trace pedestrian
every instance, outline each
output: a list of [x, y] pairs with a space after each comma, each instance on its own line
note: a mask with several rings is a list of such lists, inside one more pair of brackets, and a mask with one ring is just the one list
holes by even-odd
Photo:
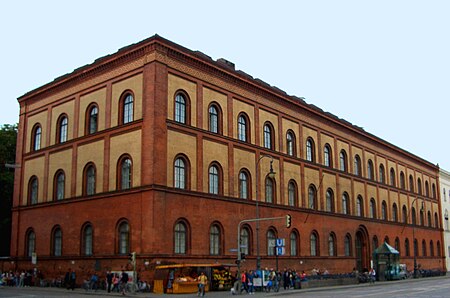
[[113, 273], [110, 273], [112, 272], [108, 270], [106, 276], [106, 280], [107, 292], [110, 293], [111, 291], [112, 286], [113, 282], [113, 275], [114, 277]]
[[369, 272], [369, 275], [370, 283], [375, 283], [376, 276], [376, 272], [375, 269], [371, 268]]
[[201, 296], [201, 297], [205, 296], [205, 288], [207, 284], [207, 280], [208, 280], [204, 272], [201, 272], [200, 276], [197, 278], [198, 284], [198, 291], [197, 296]]
[[72, 270], [70, 274], [70, 287], [72, 290], [73, 291], [75, 287], [76, 281], [76, 274], [74, 270]]
[[122, 275], [121, 273], [120, 283], [122, 295], [125, 295], [126, 288], [129, 278], [128, 274], [123, 268], [122, 270]]
[[89, 285], [89, 289], [92, 290], [97, 291], [98, 276], [97, 276], [96, 272], [94, 272], [91, 277], [90, 280]]
[[283, 282], [284, 290], [285, 290], [289, 289], [290, 285], [290, 271], [285, 268], [283, 274]]

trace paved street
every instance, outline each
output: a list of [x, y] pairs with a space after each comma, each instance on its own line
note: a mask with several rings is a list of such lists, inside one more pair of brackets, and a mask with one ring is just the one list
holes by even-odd
[[[286, 291], [282, 290], [278, 293], [256, 293], [254, 297], [316, 297], [320, 298], [331, 297], [335, 298], [354, 297], [362, 297], [366, 298], [377, 297], [390, 297], [388, 298], [412, 297], [427, 298], [450, 297], [450, 276], [434, 278], [414, 279], [401, 281], [387, 282], [379, 282], [374, 285], [364, 284], [357, 285], [297, 290], [290, 290]], [[0, 297], [100, 297], [124, 297], [117, 293], [109, 294], [104, 291], [92, 292], [86, 292], [81, 289], [77, 289], [73, 292], [58, 288], [13, 288], [5, 287], [0, 289]], [[198, 297], [194, 294], [166, 295], [150, 293], [139, 293], [137, 294], [128, 294], [129, 297], [150, 297], [179, 298]], [[212, 292], [207, 294], [206, 297], [219, 298], [233, 296], [228, 292]]]

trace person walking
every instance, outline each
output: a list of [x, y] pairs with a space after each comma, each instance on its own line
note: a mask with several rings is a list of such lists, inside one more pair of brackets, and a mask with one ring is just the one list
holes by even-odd
[[70, 289], [73, 291], [75, 287], [76, 281], [76, 275], [75, 270], [71, 270], [70, 275]]
[[201, 273], [197, 280], [198, 282], [198, 292], [197, 296], [201, 296], [201, 297], [205, 296], [205, 288], [208, 280], [206, 274], [205, 276], [204, 272], [201, 272]]
[[369, 272], [369, 275], [370, 283], [375, 283], [376, 276], [376, 272], [375, 269], [371, 268]]
[[113, 280], [113, 275], [114, 277], [113, 273], [110, 273], [112, 272], [108, 270], [106, 276], [106, 280], [107, 292], [110, 293], [111, 291]]
[[121, 291], [122, 295], [125, 295], [127, 285], [129, 278], [128, 273], [126, 272], [122, 268], [122, 275], [121, 273], [120, 283]]

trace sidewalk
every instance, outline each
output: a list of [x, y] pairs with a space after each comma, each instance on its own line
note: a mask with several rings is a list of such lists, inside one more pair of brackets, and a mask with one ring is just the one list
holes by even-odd
[[[139, 293], [128, 293], [124, 296], [120, 293], [108, 293], [104, 290], [91, 291], [87, 291], [81, 288], [77, 288], [73, 291], [62, 288], [38, 288], [32, 287], [26, 289], [35, 293], [34, 297], [45, 297], [45, 294], [41, 295], [38, 293], [47, 292], [51, 292], [56, 295], [59, 291], [62, 296], [69, 297], [101, 297], [99, 296], [107, 297], [137, 297], [160, 298], [193, 298], [197, 297], [196, 293], [184, 294], [171, 294]], [[374, 284], [366, 283], [341, 286], [323, 287], [315, 288], [286, 290], [282, 289], [277, 293], [273, 292], [268, 293], [264, 292], [257, 292], [252, 296], [269, 297], [273, 297], [282, 296], [288, 294], [301, 294], [305, 293], [306, 295], [301, 296], [306, 297], [309, 292], [312, 297], [314, 292], [323, 291], [328, 291], [339, 288], [340, 289], [362, 287], [375, 287], [395, 283], [405, 283], [416, 282], [421, 280], [440, 279], [450, 279], [450, 276], [441, 276], [439, 277], [433, 277], [414, 279], [413, 278], [404, 280], [392, 281], [377, 282]], [[216, 291], [214, 292], [207, 292], [205, 297], [221, 298], [226, 297], [235, 297], [228, 291]], [[249, 295], [243, 293], [242, 295], [236, 295], [236, 297]], [[17, 288], [18, 294], [22, 288]]]

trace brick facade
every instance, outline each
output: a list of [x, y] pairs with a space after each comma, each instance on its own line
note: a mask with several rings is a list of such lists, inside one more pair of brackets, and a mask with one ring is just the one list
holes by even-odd
[[[166, 263], [234, 263], [237, 254], [230, 251], [237, 246], [236, 231], [238, 221], [255, 217], [255, 199], [258, 191], [260, 217], [281, 217], [289, 213], [292, 217], [292, 227], [286, 228], [283, 221], [261, 222], [259, 235], [262, 267], [275, 267], [275, 256], [268, 256], [268, 231], [287, 241], [286, 256], [279, 256], [280, 266], [304, 270], [326, 268], [333, 273], [350, 272], [353, 267], [369, 267], [375, 237], [380, 245], [386, 238], [393, 247], [397, 237], [402, 262], [413, 268], [412, 207], [416, 210], [418, 220], [423, 201], [425, 224], [414, 228], [419, 245], [418, 262], [425, 268], [445, 268], [438, 186], [439, 168], [342, 120], [235, 69], [232, 64], [212, 60], [204, 54], [191, 51], [156, 35], [74, 71], [19, 98], [21, 108], [17, 157], [22, 167], [16, 170], [11, 253], [18, 268], [38, 268], [48, 276], [54, 276], [74, 267], [83, 276], [94, 270], [120, 269], [129, 266], [127, 252], [136, 251], [138, 270], [143, 277], [151, 278], [154, 265]], [[275, 172], [273, 202], [265, 202], [265, 184], [271, 158], [262, 158], [259, 164], [260, 178], [257, 184], [256, 163], [265, 155], [272, 156]], [[121, 189], [120, 160], [125, 155], [132, 161], [130, 188]], [[186, 162], [186, 188], [175, 188], [175, 161], [179, 156]], [[57, 120], [62, 112], [69, 118], [68, 141], [61, 143], [56, 142]], [[256, 232], [254, 224], [249, 224], [249, 253], [244, 267], [255, 267], [256, 249]], [[87, 109], [92, 103], [98, 106], [98, 132], [87, 134]], [[180, 91], [187, 100], [186, 125], [175, 118], [176, 96]], [[55, 174], [59, 169], [65, 173], [64, 200], [54, 200]], [[122, 124], [123, 99], [128, 93], [133, 96], [132, 122]], [[89, 163], [95, 165], [95, 194], [86, 195], [86, 167]], [[213, 105], [219, 109], [219, 133], [210, 132], [209, 108]], [[178, 222], [185, 226], [185, 251], [178, 253], [175, 232]], [[248, 121], [247, 142], [238, 139], [238, 117], [244, 113]], [[210, 165], [218, 166], [219, 194], [210, 193]], [[247, 200], [240, 198], [240, 171], [245, 169], [249, 179]], [[92, 254], [86, 255], [83, 227], [92, 226]], [[264, 148], [264, 126], [269, 123], [272, 127], [273, 149]], [[33, 129], [37, 124], [42, 128], [41, 147], [33, 151]], [[30, 204], [30, 181], [33, 177], [38, 180], [37, 203]], [[33, 232], [38, 265], [30, 264], [29, 237]], [[294, 154], [288, 153], [286, 137], [288, 131], [294, 134]], [[307, 161], [306, 140], [313, 140], [314, 161]], [[317, 236], [317, 256], [311, 256], [310, 241], [312, 233]], [[328, 144], [331, 151], [331, 166], [325, 166], [323, 149]], [[211, 246], [210, 227], [218, 228], [219, 240]], [[121, 241], [120, 224], [128, 223], [127, 241]], [[294, 202], [290, 206], [288, 182], [295, 184]], [[329, 189], [333, 194], [332, 210], [327, 210], [326, 196]], [[315, 209], [309, 205], [309, 188], [315, 189]], [[354, 159], [357, 154], [361, 158], [360, 173], [356, 174]], [[345, 154], [345, 171], [339, 169], [341, 151]], [[61, 231], [61, 244], [55, 244], [55, 228]], [[344, 193], [348, 196], [347, 214], [341, 202]], [[296, 236], [295, 255], [291, 250], [291, 234]], [[368, 161], [373, 163], [373, 179], [369, 179]], [[385, 181], [380, 183], [379, 168], [383, 166]], [[330, 234], [334, 241], [332, 256], [329, 252]], [[374, 203], [375, 219], [371, 215], [371, 198]], [[405, 251], [406, 238], [410, 244], [409, 256]], [[407, 211], [405, 225], [402, 216], [403, 206]], [[345, 236], [350, 240], [350, 247], [345, 248]], [[427, 219], [428, 211], [432, 220], [429, 227]], [[417, 193], [420, 178], [422, 194]], [[426, 255], [422, 249], [422, 241], [426, 244]], [[409, 176], [414, 185], [411, 192]], [[398, 214], [393, 215], [394, 203]], [[54, 247], [61, 247], [60, 254]]]

